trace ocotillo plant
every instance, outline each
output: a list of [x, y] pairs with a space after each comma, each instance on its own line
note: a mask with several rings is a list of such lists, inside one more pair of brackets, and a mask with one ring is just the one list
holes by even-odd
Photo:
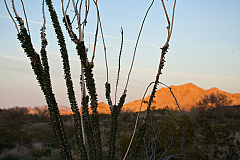
[[157, 74], [155, 79], [154, 84], [151, 95], [150, 96], [145, 114], [142, 125], [139, 127], [134, 144], [133, 149], [132, 159], [138, 159], [139, 148], [140, 148], [143, 142], [143, 138], [145, 134], [146, 128], [146, 122], [151, 105], [152, 102], [154, 97], [155, 97], [155, 93], [159, 82], [160, 75], [162, 74], [162, 70], [164, 66], [165, 60], [165, 56], [168, 51], [169, 46], [169, 42], [171, 37], [173, 26], [174, 16], [175, 12], [176, 0], [174, 2], [172, 14], [172, 18], [171, 22], [170, 22], [168, 14], [163, 0], [161, 0], [166, 17], [168, 24], [167, 28], [168, 32], [168, 35], [166, 41], [164, 45], [161, 49], [161, 56]]
[[[153, 0], [145, 15], [136, 43], [131, 66], [128, 75], [124, 90], [117, 105], [116, 98], [116, 93], [117, 91], [121, 65], [120, 64], [123, 42], [123, 30], [121, 27], [121, 34], [122, 38], [119, 56], [119, 63], [117, 75], [117, 80], [115, 92], [115, 103], [113, 104], [112, 99], [110, 95], [111, 91], [110, 83], [108, 81], [108, 70], [106, 50], [103, 33], [97, 1], [93, 0], [97, 14], [97, 21], [95, 38], [92, 59], [88, 60], [87, 51], [84, 40], [84, 27], [87, 23], [90, 1], [72, 1], [75, 14], [74, 18], [77, 17], [78, 33], [77, 35], [72, 28], [73, 20], [71, 21], [67, 11], [71, 0], [69, 0], [65, 8], [62, 0], [62, 5], [63, 21], [70, 38], [76, 46], [76, 51], [80, 59], [82, 72], [80, 77], [82, 94], [81, 109], [81, 114], [80, 114], [73, 87], [67, 48], [62, 29], [60, 25], [58, 17], [51, 0], [43, 0], [42, 6], [44, 23], [40, 33], [42, 42], [40, 54], [37, 53], [33, 47], [23, 1], [21, 0], [26, 21], [27, 29], [26, 28], [23, 20], [18, 14], [13, 0], [12, 1], [13, 12], [18, 23], [19, 27], [17, 25], [9, 10], [6, 0], [4, 0], [8, 12], [15, 24], [18, 34], [18, 38], [24, 51], [31, 61], [31, 65], [42, 91], [43, 91], [50, 115], [55, 136], [58, 142], [60, 149], [63, 158], [69, 160], [73, 158], [68, 145], [63, 124], [52, 88], [51, 80], [49, 71], [49, 67], [46, 48], [47, 44], [45, 29], [45, 15], [44, 2], [46, 3], [59, 46], [62, 59], [65, 80], [69, 102], [73, 111], [76, 140], [80, 155], [80, 159], [87, 160], [102, 160], [102, 155], [101, 136], [99, 120], [99, 115], [97, 110], [98, 106], [98, 101], [93, 73], [96, 43], [98, 32], [100, 29], [103, 41], [105, 56], [107, 79], [105, 85], [105, 93], [111, 113], [111, 128], [109, 144], [109, 155], [108, 159], [115, 160], [115, 147], [118, 121], [118, 117], [125, 101], [129, 79], [132, 69], [140, 36], [145, 20], [150, 9], [154, 2]], [[147, 119], [148, 115], [155, 93], [161, 72], [165, 62], [164, 58], [169, 46], [169, 42], [172, 32], [173, 22], [176, 0], [174, 2], [172, 21], [170, 23], [164, 2], [162, 0], [162, 4], [168, 21], [168, 35], [166, 43], [162, 48], [161, 58], [153, 89], [149, 101], [146, 114], [142, 126], [139, 127], [132, 151], [133, 159], [137, 159], [139, 148], [140, 147], [145, 133], [146, 127], [145, 123]], [[85, 4], [85, 15], [82, 22], [81, 19], [81, 11], [84, 2]], [[88, 112], [89, 100], [91, 105], [92, 114]]]

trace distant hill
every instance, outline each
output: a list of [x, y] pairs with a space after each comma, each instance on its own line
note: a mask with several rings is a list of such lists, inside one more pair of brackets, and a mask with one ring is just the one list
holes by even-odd
[[[188, 83], [183, 85], [177, 86], [170, 86], [171, 89], [177, 99], [178, 103], [182, 110], [188, 111], [200, 101], [205, 95], [209, 95], [213, 93], [216, 94], [222, 94], [227, 95], [228, 99], [232, 100], [232, 104], [230, 105], [240, 105], [240, 95], [239, 93], [233, 94], [226, 92], [220, 90], [214, 87], [210, 89], [206, 90], [203, 89], [191, 83]], [[158, 109], [163, 108], [167, 106], [173, 109], [177, 109], [177, 106], [175, 101], [171, 93], [168, 88], [164, 87], [156, 91], [156, 96], [154, 99], [155, 102], [153, 104], [157, 110]], [[139, 109], [141, 103], [141, 99], [123, 105], [123, 110], [128, 110], [136, 112], [140, 110]], [[98, 112], [101, 114], [109, 114], [111, 113], [108, 105], [102, 102], [100, 102], [98, 107]], [[72, 114], [72, 111], [70, 107], [59, 105], [60, 114], [65, 115]], [[143, 104], [141, 111], [142, 111], [146, 110], [147, 104]], [[33, 108], [29, 108], [29, 113], [34, 113], [34, 109]], [[43, 109], [47, 107], [46, 105], [39, 107]], [[148, 100], [150, 96], [149, 96], [144, 99], [144, 100]], [[89, 109], [89, 110], [91, 114], [91, 109]]]
[[[59, 110], [61, 115], [67, 115], [72, 114], [72, 112], [71, 108], [66, 106], [60, 105], [58, 105]], [[42, 111], [45, 109], [49, 109], [47, 107], [47, 105], [43, 105], [43, 106], [38, 107], [31, 108], [33, 107], [27, 107], [29, 111], [29, 114], [37, 114], [37, 112], [36, 108], [39, 110], [43, 110]]]
[[[110, 111], [109, 106], [102, 102], [98, 103], [98, 112], [101, 114], [110, 114]], [[73, 113], [70, 107], [65, 106], [61, 105], [58, 105], [59, 110], [61, 115], [68, 115], [73, 114]], [[27, 107], [29, 111], [29, 114], [36, 114], [37, 112], [37, 110], [36, 109], [31, 107]], [[44, 105], [40, 107], [36, 107], [40, 110], [42, 110], [47, 109], [47, 105]], [[89, 109], [89, 110], [91, 114], [91, 109]]]
[[[239, 93], [233, 94], [226, 92], [220, 90], [216, 88], [215, 87], [207, 90], [205, 90], [191, 83], [188, 83], [183, 85], [177, 86], [170, 86], [171, 89], [177, 99], [179, 105], [181, 109], [185, 109], [183, 110], [188, 111], [193, 107], [191, 106], [196, 106], [196, 102], [197, 104], [205, 95], [209, 95], [213, 93], [216, 94], [223, 94], [227, 96], [228, 98], [232, 100], [232, 104], [230, 105], [240, 105], [240, 95]], [[176, 109], [177, 107], [176, 103], [171, 93], [168, 88], [162, 88], [156, 91], [156, 96], [153, 101], [157, 102], [152, 105], [155, 105], [156, 109], [163, 108], [167, 106], [172, 109]], [[123, 108], [125, 110], [138, 111], [141, 103], [141, 99], [125, 104]], [[142, 111], [146, 110], [147, 104], [143, 104]], [[144, 100], [148, 100], [150, 96], [149, 96]]]

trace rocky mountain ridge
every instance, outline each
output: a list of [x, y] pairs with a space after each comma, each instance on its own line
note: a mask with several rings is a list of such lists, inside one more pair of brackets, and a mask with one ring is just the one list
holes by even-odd
[[[205, 95], [209, 95], [213, 93], [216, 94], [222, 94], [226, 95], [228, 99], [232, 100], [231, 106], [232, 105], [239, 105], [240, 103], [240, 95], [239, 93], [233, 94], [223, 91], [222, 91], [215, 87], [211, 88], [212, 89], [205, 90], [191, 83], [188, 83], [183, 85], [177, 86], [170, 86], [171, 89], [174, 94], [181, 109], [186, 111], [190, 111], [193, 106], [197, 106], [197, 104]], [[156, 91], [156, 96], [154, 99], [155, 102], [152, 104], [154, 105], [156, 109], [163, 108], [167, 106], [172, 109], [177, 109], [177, 106], [174, 98], [168, 88], [164, 87]], [[124, 105], [124, 110], [138, 111], [141, 103], [141, 99], [133, 102], [128, 103]], [[142, 111], [146, 110], [147, 104], [143, 104], [142, 109]], [[149, 96], [144, 99], [144, 100], [148, 100], [150, 96]]]
[[[240, 93], [237, 93], [233, 94], [223, 91], [219, 90], [219, 89], [214, 87], [210, 89], [206, 90], [203, 89], [191, 83], [188, 83], [183, 85], [177, 86], [170, 86], [170, 87], [176, 98], [181, 109], [186, 111], [190, 111], [193, 106], [197, 106], [197, 104], [205, 95], [209, 95], [213, 93], [216, 94], [222, 94], [226, 95], [228, 99], [232, 101], [231, 105], [240, 105]], [[171, 109], [178, 109], [175, 100], [170, 91], [169, 88], [164, 87], [158, 90], [157, 90], [155, 95], [154, 102], [151, 104], [154, 105], [156, 109], [163, 108], [167, 106]], [[123, 110], [127, 110], [135, 112], [139, 112], [140, 105], [142, 100], [140, 99], [123, 105]], [[109, 114], [111, 113], [108, 105], [103, 102], [100, 102], [98, 108], [98, 112], [101, 114]], [[64, 115], [68, 114], [72, 114], [71, 108], [65, 106], [59, 105], [60, 114]], [[141, 110], [142, 111], [146, 110], [147, 104], [143, 103]], [[146, 101], [148, 100], [150, 96], [149, 96], [144, 99]], [[46, 106], [42, 106], [39, 108], [45, 108], [48, 106], [44, 105]], [[30, 113], [33, 113], [33, 110], [30, 109]]]

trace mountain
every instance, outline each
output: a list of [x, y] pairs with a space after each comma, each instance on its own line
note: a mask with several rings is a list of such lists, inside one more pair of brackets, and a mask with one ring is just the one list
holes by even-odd
[[[171, 89], [174, 94], [181, 109], [186, 111], [190, 111], [190, 109], [198, 103], [205, 95], [209, 95], [213, 93], [216, 94], [223, 94], [227, 96], [227, 98], [232, 100], [232, 104], [230, 105], [239, 105], [240, 103], [240, 95], [239, 93], [233, 94], [226, 92], [220, 90], [216, 88], [215, 87], [207, 90], [205, 90], [191, 83], [188, 83], [183, 85], [177, 86], [170, 86]], [[177, 109], [177, 106], [174, 98], [171, 93], [169, 89], [164, 87], [158, 90], [157, 89], [154, 100], [155, 102], [151, 105], [155, 105], [155, 109], [163, 108], [167, 106], [173, 109]], [[135, 112], [139, 111], [139, 108], [141, 103], [141, 99], [125, 104], [123, 108], [125, 110], [135, 111]], [[146, 110], [147, 106], [147, 104], [143, 104], [141, 111], [142, 109], [142, 111]], [[148, 100], [150, 96], [149, 96], [143, 100]]]
[[[39, 111], [43, 111], [48, 109], [47, 106], [48, 105], [42, 105], [44, 106], [37, 107], [31, 108], [33, 107], [27, 107], [28, 111], [29, 109], [29, 114], [38, 114]], [[66, 106], [60, 105], [58, 105], [59, 110], [61, 115], [67, 115], [72, 114], [72, 112], [71, 108]]]
[[[240, 105], [240, 95], [239, 93], [233, 94], [223, 91], [220, 90], [214, 87], [210, 89], [206, 90], [203, 89], [191, 83], [188, 83], [183, 85], [177, 86], [170, 86], [171, 89], [174, 94], [181, 109], [186, 111], [190, 111], [190, 109], [198, 103], [205, 95], [209, 95], [213, 93], [216, 94], [222, 94], [226, 95], [228, 99], [232, 101], [231, 105]], [[153, 104], [152, 102], [152, 106], [154, 105], [156, 109], [163, 108], [167, 106], [172, 109], [178, 109], [175, 100], [170, 91], [169, 88], [164, 87], [158, 90], [157, 89], [155, 96]], [[138, 112], [142, 100], [141, 99], [125, 104], [124, 103], [123, 110], [127, 110], [131, 111]], [[101, 114], [109, 114], [111, 113], [108, 105], [102, 102], [98, 103], [98, 112]], [[60, 114], [65, 115], [72, 114], [72, 111], [70, 107], [59, 105]], [[146, 109], [148, 104], [144, 103], [141, 109], [141, 111], [147, 110]], [[43, 109], [47, 107], [46, 105], [39, 107]], [[30, 113], [34, 113], [34, 109], [30, 109]], [[148, 100], [150, 96], [149, 96], [144, 99], [146, 101]], [[89, 109], [90, 114], [91, 113], [91, 109]]]
[[[108, 105], [102, 102], [98, 103], [98, 112], [101, 114], [109, 114], [111, 113]], [[59, 111], [61, 115], [68, 115], [73, 114], [73, 113], [70, 107], [65, 106], [61, 105], [58, 105]], [[29, 114], [37, 114], [38, 112], [38, 110], [43, 111], [45, 110], [43, 109], [47, 109], [47, 105], [42, 105], [44, 106], [37, 107], [37, 110], [36, 108], [28, 107], [27, 107], [29, 111]], [[89, 108], [89, 112], [92, 113], [90, 107]]]

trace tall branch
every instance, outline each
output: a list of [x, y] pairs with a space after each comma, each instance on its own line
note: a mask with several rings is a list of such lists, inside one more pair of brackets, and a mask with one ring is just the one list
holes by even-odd
[[19, 15], [17, 13], [15, 6], [14, 0], [12, 0], [12, 5], [14, 13], [15, 13], [15, 17], [19, 17]]
[[17, 24], [9, 10], [8, 6], [6, 2], [6, 0], [4, 0], [6, 8], [9, 14], [9, 15], [14, 23], [17, 31], [19, 35], [19, 30]]
[[117, 78], [115, 92], [115, 104], [116, 106], [116, 101], [117, 91], [119, 79], [120, 72], [121, 66], [121, 57], [123, 45], [123, 30], [121, 26], [121, 32], [120, 30], [121, 34], [121, 38], [122, 36], [120, 49], [118, 63], [119, 63], [118, 67]]
[[81, 36], [82, 38], [81, 33], [81, 21], [80, 23], [81, 19], [78, 13], [77, 6], [75, 4], [74, 0], [72, 0], [73, 5], [75, 12], [75, 13], [77, 16], [77, 20], [79, 35], [79, 40], [82, 41], [82, 39]]
[[94, 40], [95, 38], [94, 42], [94, 46], [93, 50], [92, 59], [90, 65], [93, 65], [93, 63], [95, 56], [96, 46], [98, 33], [99, 27], [99, 16], [96, 17], [98, 17], [97, 20], [97, 21], [96, 29], [95, 36]]
[[64, 22], [65, 20], [66, 27], [70, 35], [70, 36], [75, 43], [77, 43], [76, 35], [73, 33], [72, 28], [72, 26], [71, 28], [67, 18], [66, 13], [64, 9], [63, 0], [61, 0], [62, 4], [62, 11], [64, 18]]
[[[143, 121], [143, 123], [139, 128], [136, 139], [133, 151], [133, 159], [137, 159], [138, 153], [139, 153], [139, 149], [143, 141], [143, 138], [145, 134], [146, 128], [146, 122], [151, 105], [154, 97], [155, 97], [155, 93], [157, 89], [157, 85], [159, 82], [160, 75], [162, 74], [162, 70], [164, 66], [165, 60], [165, 54], [169, 51], [167, 51], [169, 47], [169, 43], [168, 45], [171, 35], [170, 30], [170, 26], [172, 29], [173, 23], [171, 26], [168, 16], [163, 0], [162, 1], [162, 3], [165, 13], [168, 25], [167, 29], [168, 31], [168, 35], [166, 41], [166, 42], [162, 48], [160, 48], [161, 50], [161, 54], [160, 61], [157, 74], [155, 79], [154, 84], [151, 95], [150, 96], [145, 114]], [[175, 0], [173, 10], [174, 13], [175, 11], [175, 6], [176, 0]], [[173, 20], [174, 15], [173, 13], [172, 22]]]
[[144, 99], [149, 88], [154, 82], [151, 82], [147, 87], [143, 96], [139, 110], [138, 115], [137, 113], [137, 118], [136, 119], [134, 128], [132, 136], [128, 147], [124, 157], [123, 160], [125, 160], [127, 156], [129, 151], [134, 138], [138, 122], [139, 116], [141, 111], [142, 105], [144, 101]]
[[108, 69], [107, 58], [106, 47], [104, 37], [103, 31], [101, 23], [100, 15], [97, 3], [98, 2], [93, 0], [94, 4], [95, 4], [99, 20], [99, 25], [101, 33], [103, 46], [104, 50], [105, 63], [106, 69], [106, 78], [108, 84]]
[[68, 2], [66, 8], [64, 12], [67, 13], [68, 8], [70, 4], [70, 1], [72, 0], [68, 0]]
[[138, 45], [138, 44], [142, 30], [147, 16], [149, 11], [151, 8], [154, 2], [154, 0], [152, 0], [152, 1], [145, 15], [140, 29], [136, 43], [133, 56], [131, 65], [128, 75], [126, 85], [124, 91], [125, 92], [127, 91], [128, 81], [129, 83], [130, 76], [133, 66], [136, 53], [136, 52]]
[[48, 8], [55, 32], [56, 36], [58, 40], [58, 44], [60, 48], [61, 55], [63, 64], [64, 76], [65, 82], [67, 87], [67, 91], [68, 97], [71, 107], [71, 108], [74, 113], [74, 124], [76, 132], [76, 138], [77, 144], [79, 148], [81, 157], [83, 159], [87, 159], [87, 154], [86, 149], [83, 142], [81, 120], [79, 111], [75, 96], [75, 93], [73, 89], [73, 83], [71, 77], [69, 60], [68, 59], [68, 52], [66, 46], [65, 38], [64, 38], [63, 34], [58, 18], [57, 14], [52, 4], [52, 1], [50, 0], [46, 0], [46, 4], [48, 5]]
[[27, 18], [25, 9], [24, 5], [23, 0], [21, 0], [22, 5], [25, 18], [28, 30], [29, 35], [31, 38], [30, 31]]
[[[42, 31], [44, 31], [46, 29], [45, 25], [46, 27], [46, 20], [45, 13], [44, 4], [44, 0], [43, 0], [42, 4], [43, 18], [43, 24]], [[42, 38], [44, 42], [45, 40], [45, 36], [44, 32], [43, 32], [42, 33]], [[44, 43], [43, 49], [44, 48], [46, 47]]]

